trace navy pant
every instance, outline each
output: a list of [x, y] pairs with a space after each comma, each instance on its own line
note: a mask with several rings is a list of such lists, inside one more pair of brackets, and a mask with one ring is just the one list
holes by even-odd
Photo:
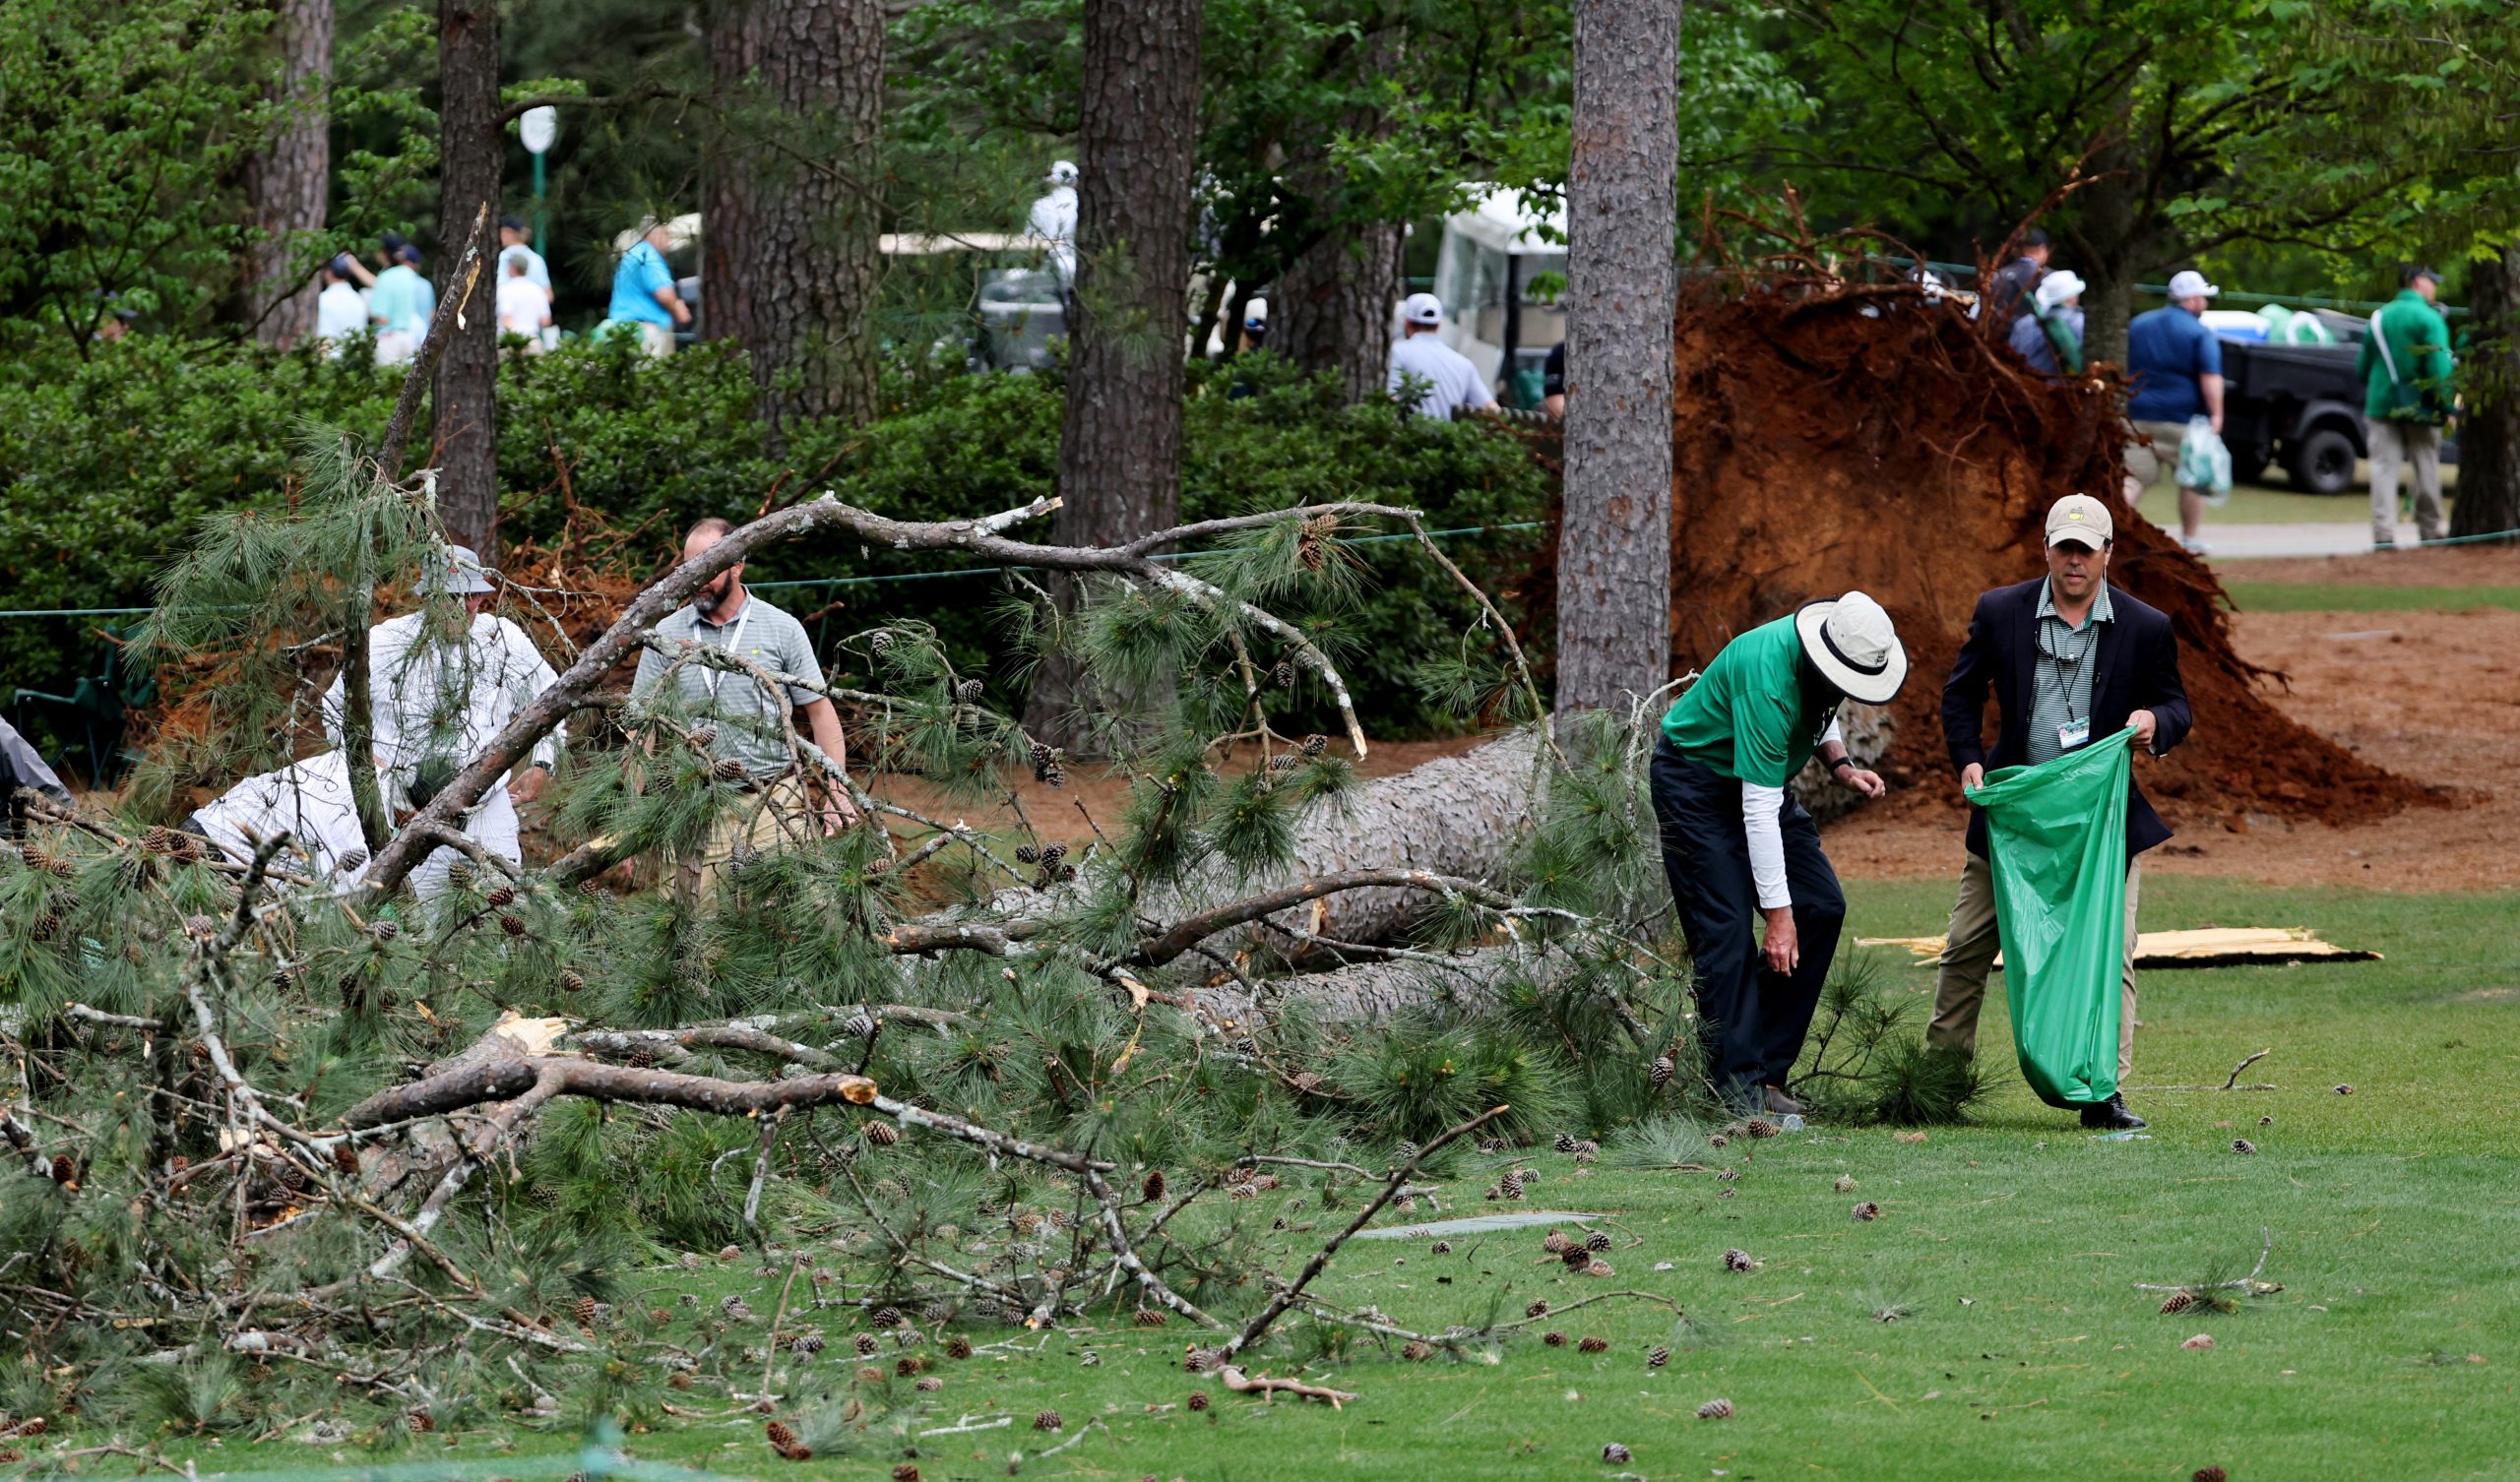
[[1762, 1084], [1784, 1085], [1801, 1048], [1837, 947], [1846, 913], [1845, 899], [1808, 812], [1788, 792], [1781, 807], [1780, 824], [1800, 961], [1792, 975], [1767, 971], [1759, 947], [1759, 914], [1743, 823], [1739, 782], [1681, 757], [1665, 743], [1658, 744], [1651, 763], [1651, 788], [1666, 868], [1694, 966], [1694, 988], [1710, 1072], [1719, 1092], [1734, 1107], [1756, 1104]]

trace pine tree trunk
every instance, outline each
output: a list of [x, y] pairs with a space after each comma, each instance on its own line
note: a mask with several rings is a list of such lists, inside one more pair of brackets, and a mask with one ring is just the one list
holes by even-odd
[[759, 55], [758, 12], [754, 0], [718, 0], [709, 13], [707, 42], [713, 103], [719, 117], [719, 137], [704, 163], [701, 296], [698, 312], [699, 331], [705, 338], [750, 342], [754, 333], [752, 285], [745, 267], [752, 260], [751, 200], [745, 185], [757, 152], [747, 148], [756, 106], [753, 75]]
[[[1180, 344], [1186, 314], [1202, 10], [1197, 0], [1086, 0], [1083, 23], [1078, 272], [1072, 300], [1071, 346], [1058, 482], [1064, 501], [1055, 518], [1054, 540], [1071, 545], [1112, 545], [1177, 523], [1185, 368]], [[1063, 746], [1083, 740], [1078, 712], [1101, 706], [1080, 690], [1073, 660], [1053, 656], [1040, 667], [1028, 704], [1027, 728]], [[1061, 583], [1053, 596], [1072, 602], [1072, 588]]]
[[1676, 133], [1674, 85], [1679, 6], [1674, 0], [1577, 0], [1574, 21], [1572, 151], [1568, 186], [1569, 261], [1569, 384], [1564, 435], [1564, 512], [1558, 570], [1557, 703], [1560, 710], [1613, 707], [1666, 681], [1669, 662]]
[[1271, 345], [1308, 371], [1330, 371], [1339, 375], [1345, 399], [1354, 403], [1383, 389], [1387, 383], [1393, 299], [1400, 278], [1403, 231], [1401, 224], [1377, 222], [1327, 233], [1287, 267], [1270, 301]]
[[313, 333], [318, 289], [312, 273], [298, 258], [309, 235], [323, 231], [327, 218], [330, 162], [327, 96], [335, 34], [335, 0], [281, 0], [273, 35], [279, 56], [273, 96], [286, 104], [286, 115], [268, 149], [248, 163], [243, 182], [255, 234], [245, 265], [245, 303], [260, 343], [284, 350]]
[[2146, 168], [2132, 151], [2120, 144], [2104, 151], [2091, 167], [2099, 176], [2075, 196], [2076, 211], [2065, 230], [2065, 246], [2073, 255], [2068, 265], [2086, 279], [2084, 346], [2086, 364], [2104, 360], [2124, 367], [2134, 289], [2143, 257], [2137, 222]]
[[[449, 280], [461, 259], [464, 233], [485, 204], [496, 221], [504, 154], [504, 135], [500, 115], [497, 0], [440, 0], [440, 189], [439, 296], [466, 292], [465, 282]], [[439, 468], [439, 510], [452, 539], [476, 550], [485, 562], [494, 560], [497, 515], [495, 390], [497, 342], [494, 262], [485, 262], [461, 316], [440, 331], [448, 336], [434, 378], [435, 447], [427, 459]]]
[[762, 123], [773, 133], [748, 152], [751, 214], [745, 224], [746, 344], [760, 391], [761, 412], [777, 443], [787, 424], [801, 416], [870, 422], [877, 411], [877, 370], [871, 311], [879, 279], [878, 140], [881, 122], [885, 28], [883, 0], [756, 0]]
[[2450, 523], [2452, 536], [2477, 536], [2520, 529], [2520, 248], [2506, 248], [2498, 259], [2474, 261], [2471, 276], [2472, 334], [2460, 371], [2466, 405], [2459, 431], [2461, 459]]

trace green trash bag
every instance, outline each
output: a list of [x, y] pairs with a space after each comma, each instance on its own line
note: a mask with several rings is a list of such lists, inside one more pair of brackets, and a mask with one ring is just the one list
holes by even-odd
[[2132, 727], [2034, 767], [2011, 767], [1993, 772], [1968, 797], [1985, 811], [1996, 914], [2016, 1047], [2024, 1077], [2037, 1094], [2051, 1106], [2074, 1107], [2104, 1102], [2117, 1092], [2126, 868], [2125, 823], [2130, 770]]

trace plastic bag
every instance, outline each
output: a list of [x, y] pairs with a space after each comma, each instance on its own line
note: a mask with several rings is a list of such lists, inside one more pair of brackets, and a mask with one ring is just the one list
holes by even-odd
[[1999, 769], [1968, 797], [1985, 811], [1997, 922], [2016, 1047], [2024, 1078], [2042, 1100], [2059, 1108], [2099, 1104], [2116, 1093], [2125, 925], [2126, 819], [2132, 726], [2038, 766]]
[[2233, 486], [2232, 459], [2228, 449], [2206, 416], [2199, 414], [2190, 418], [2179, 449], [2175, 482], [2182, 488], [2199, 490], [2205, 494], [2209, 504], [2219, 507], [2229, 499]]

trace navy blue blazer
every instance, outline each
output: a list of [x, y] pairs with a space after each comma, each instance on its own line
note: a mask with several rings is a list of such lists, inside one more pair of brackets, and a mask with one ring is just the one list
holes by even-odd
[[[2026, 763], [2040, 595], [2046, 577], [1989, 591], [1979, 599], [1966, 640], [1942, 692], [1942, 723], [1955, 772], [1975, 763], [1990, 771]], [[2176, 639], [2169, 616], [2114, 587], [2110, 589], [2112, 622], [2101, 626], [2096, 648], [2091, 717], [2096, 738], [2122, 729], [2131, 710], [2149, 709], [2156, 716], [2155, 755], [2165, 754], [2184, 740], [2192, 725], [2190, 707], [2179, 675]], [[2127, 834], [2130, 857], [2164, 842], [2173, 835], [2130, 775]], [[1982, 857], [1987, 853], [1984, 811], [1973, 808], [1967, 835], [1968, 851]], [[1998, 709], [1998, 732], [1990, 750], [1984, 743], [1982, 715], [1990, 689]]]

